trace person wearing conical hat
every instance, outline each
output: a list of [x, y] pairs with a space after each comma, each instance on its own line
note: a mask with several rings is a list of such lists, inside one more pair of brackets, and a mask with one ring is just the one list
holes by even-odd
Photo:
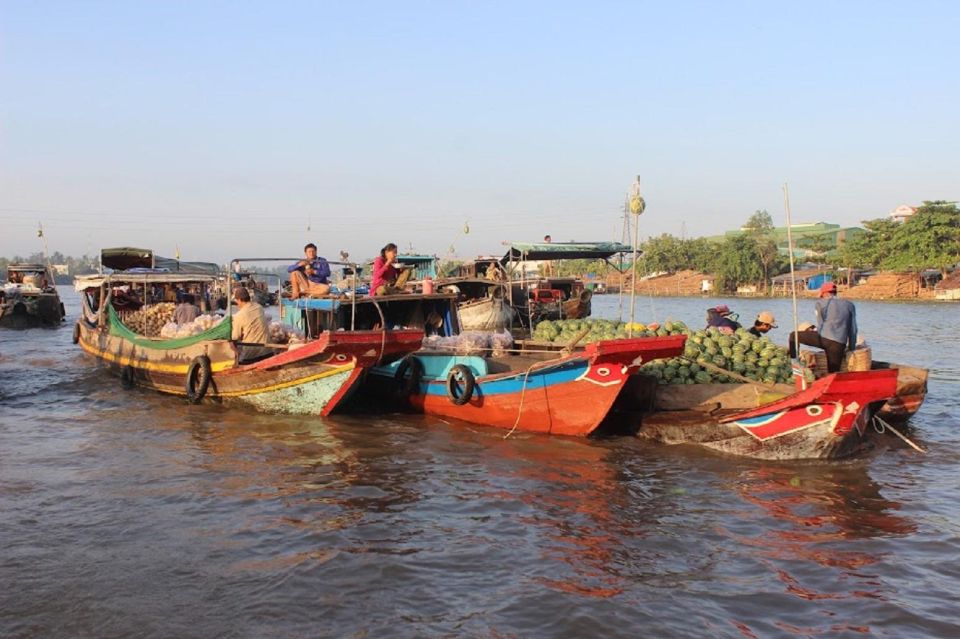
[[753, 327], [747, 330], [756, 337], [760, 337], [774, 328], [778, 328], [774, 315], [769, 311], [763, 311], [756, 317]]

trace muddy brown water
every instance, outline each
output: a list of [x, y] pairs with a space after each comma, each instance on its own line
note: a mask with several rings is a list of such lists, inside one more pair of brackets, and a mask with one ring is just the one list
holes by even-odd
[[[720, 456], [692, 448], [662, 446], [627, 437], [595, 441], [520, 435], [504, 440], [502, 431], [409, 415], [347, 415], [326, 419], [264, 415], [209, 405], [193, 406], [142, 390], [126, 391], [69, 343], [78, 298], [64, 289], [69, 321], [61, 330], [0, 331], [0, 637], [583, 637], [960, 636], [960, 368], [957, 358], [958, 305], [857, 303], [860, 325], [876, 356], [932, 368], [929, 396], [909, 432], [929, 452], [924, 456], [890, 441], [865, 458], [832, 463], [767, 463]], [[638, 303], [637, 321], [673, 317], [697, 324], [715, 300], [643, 298]], [[785, 340], [789, 301], [724, 300], [748, 318], [768, 307], [781, 319], [780, 341]], [[595, 315], [617, 316], [618, 297], [596, 296]]]

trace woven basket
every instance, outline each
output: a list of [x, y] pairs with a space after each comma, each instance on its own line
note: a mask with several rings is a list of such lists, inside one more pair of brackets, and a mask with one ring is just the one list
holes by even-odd
[[[841, 364], [840, 372], [867, 371], [871, 370], [872, 360], [872, 355], [870, 346], [863, 346], [863, 347], [847, 352]], [[812, 368], [816, 377], [819, 378], [827, 375], [828, 370], [826, 353], [822, 351], [813, 352], [814, 358], [814, 363]]]

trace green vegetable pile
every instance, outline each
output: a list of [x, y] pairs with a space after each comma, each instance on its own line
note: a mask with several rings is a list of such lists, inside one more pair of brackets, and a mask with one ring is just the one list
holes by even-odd
[[725, 335], [715, 328], [694, 332], [686, 342], [683, 359], [677, 358], [650, 362], [641, 367], [641, 371], [657, 378], [663, 384], [737, 383], [737, 380], [726, 375], [705, 370], [702, 364], [709, 364], [738, 374], [752, 380], [767, 383], [789, 383], [793, 380], [791, 362], [786, 349], [779, 347], [766, 337], [757, 338], [745, 329], [741, 328], [731, 335]]
[[545, 321], [538, 323], [533, 334], [534, 340], [550, 342], [561, 345], [566, 345], [584, 331], [590, 331], [578, 344], [585, 344], [603, 340], [627, 338], [632, 327], [632, 337], [648, 337], [674, 335], [693, 335], [692, 331], [681, 321], [666, 321], [663, 325], [655, 324], [646, 325], [638, 323], [631, 324], [614, 320], [591, 319]]
[[533, 339], [565, 346], [584, 330], [590, 331], [579, 343], [584, 344], [605, 340], [626, 338], [631, 327], [635, 338], [674, 335], [688, 335], [683, 357], [649, 362], [640, 367], [641, 372], [656, 377], [661, 384], [739, 383], [738, 379], [706, 370], [702, 364], [706, 363], [738, 374], [751, 380], [767, 383], [792, 383], [791, 362], [786, 349], [778, 346], [766, 337], [757, 338], [743, 327], [730, 335], [722, 334], [716, 327], [693, 332], [682, 321], [667, 321], [662, 324], [634, 324], [602, 319], [543, 321], [536, 325], [533, 335]]

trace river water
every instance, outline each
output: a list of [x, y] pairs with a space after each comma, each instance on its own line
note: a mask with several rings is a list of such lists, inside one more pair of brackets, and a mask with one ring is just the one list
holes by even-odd
[[[861, 329], [877, 357], [931, 368], [928, 400], [912, 423], [911, 434], [929, 453], [891, 444], [862, 459], [829, 463], [772, 463], [725, 457], [688, 447], [669, 447], [626, 437], [594, 441], [519, 434], [504, 440], [502, 431], [409, 415], [296, 418], [193, 405], [141, 390], [125, 391], [70, 343], [71, 327], [79, 309], [76, 295], [64, 288], [69, 320], [61, 330], [0, 331], [0, 637], [677, 637], [960, 636], [960, 369], [956, 355], [960, 306], [858, 302]], [[785, 342], [788, 301], [646, 298], [638, 301], [637, 321], [682, 319], [699, 326], [706, 306], [725, 301], [747, 318], [768, 307], [782, 322], [774, 337]], [[595, 297], [595, 316], [617, 317], [618, 297]], [[801, 314], [812, 315], [812, 301], [801, 301]]]

